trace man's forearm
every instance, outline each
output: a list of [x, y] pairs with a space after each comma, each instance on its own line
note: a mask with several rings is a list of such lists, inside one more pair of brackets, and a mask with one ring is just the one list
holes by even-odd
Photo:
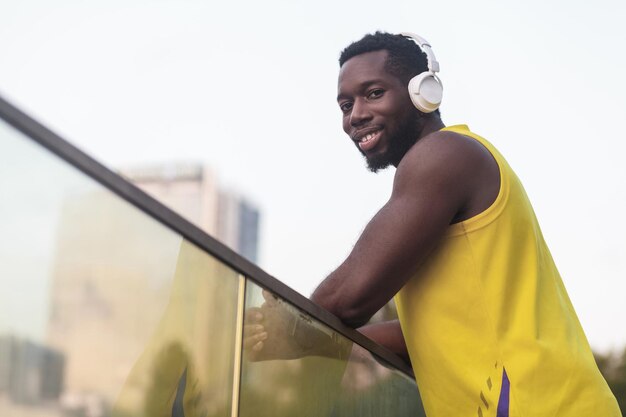
[[310, 297], [312, 301], [324, 308], [336, 316], [343, 322], [350, 327], [357, 328], [364, 325], [378, 309], [378, 306], [371, 308], [369, 305], [374, 297], [370, 297], [364, 298], [355, 293], [354, 288], [348, 289], [346, 286], [349, 279], [348, 271], [350, 259], [347, 259], [344, 263], [326, 278], [316, 289]]

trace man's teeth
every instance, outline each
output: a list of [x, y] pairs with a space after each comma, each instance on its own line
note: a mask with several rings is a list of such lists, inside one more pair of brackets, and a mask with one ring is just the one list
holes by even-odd
[[361, 138], [360, 142], [366, 142], [370, 140], [375, 136], [377, 132], [373, 133], [368, 134], [362, 138]]

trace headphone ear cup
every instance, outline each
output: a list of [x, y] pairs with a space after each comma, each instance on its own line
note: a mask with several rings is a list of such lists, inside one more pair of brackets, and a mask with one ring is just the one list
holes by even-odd
[[408, 90], [411, 100], [417, 109], [425, 113], [431, 113], [438, 109], [442, 101], [443, 87], [439, 78], [431, 72], [427, 71], [414, 77], [409, 81]]

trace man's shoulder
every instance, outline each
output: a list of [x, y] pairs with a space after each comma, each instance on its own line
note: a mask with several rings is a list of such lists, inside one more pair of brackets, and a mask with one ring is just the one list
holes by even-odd
[[495, 200], [500, 184], [500, 175], [497, 163], [490, 151], [479, 141], [471, 137], [451, 131], [437, 131], [421, 138], [407, 153], [398, 166], [395, 177], [392, 196], [400, 198], [410, 196], [418, 198], [426, 197], [432, 201], [439, 200], [449, 202], [457, 207], [457, 218], [465, 218], [467, 213], [475, 214], [487, 207]]
[[421, 176], [448, 174], [453, 175], [465, 175], [486, 165], [495, 164], [494, 158], [488, 149], [474, 138], [456, 132], [444, 130], [440, 130], [422, 137], [409, 150], [398, 166], [397, 175], [423, 174]]

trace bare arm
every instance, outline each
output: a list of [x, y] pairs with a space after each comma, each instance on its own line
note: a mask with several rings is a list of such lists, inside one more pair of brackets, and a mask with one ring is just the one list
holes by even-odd
[[[499, 186], [498, 168], [488, 151], [474, 140], [447, 132], [438, 132], [422, 139], [407, 154], [398, 167], [391, 198], [367, 226], [348, 258], [319, 285], [311, 299], [354, 328], [360, 327], [400, 289], [421, 264], [452, 222], [465, 219], [484, 210], [495, 200]], [[302, 343], [282, 343], [281, 335], [286, 334], [291, 322], [290, 315], [278, 314], [281, 310], [273, 309], [274, 303], [270, 301], [262, 307], [249, 310], [246, 344], [254, 360], [300, 357], [313, 352], [301, 348], [310, 344], [307, 339]], [[404, 340], [398, 321], [362, 327], [359, 331], [408, 361]], [[252, 318], [261, 312], [259, 319]]]
[[421, 139], [406, 155], [398, 167], [390, 199], [369, 223], [346, 260], [322, 282], [312, 295], [312, 300], [336, 315], [347, 324], [353, 327], [361, 326], [396, 293], [420, 266], [451, 223], [471, 210], [473, 206], [480, 206], [482, 195], [478, 190], [484, 186], [485, 173], [492, 174], [495, 164], [487, 150], [471, 139], [448, 132], [436, 132]]

